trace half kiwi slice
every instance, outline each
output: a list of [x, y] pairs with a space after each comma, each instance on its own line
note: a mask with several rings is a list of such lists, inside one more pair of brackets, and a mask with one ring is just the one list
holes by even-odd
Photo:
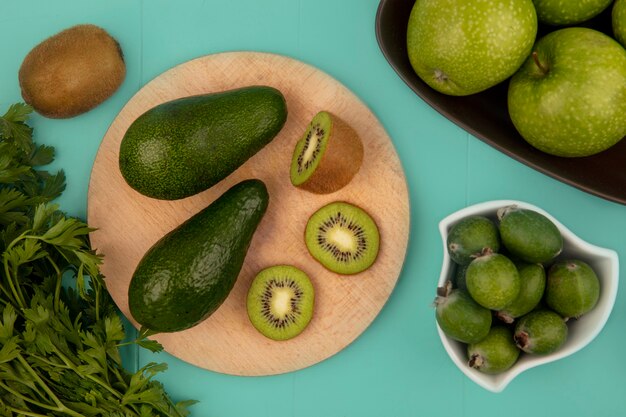
[[363, 271], [370, 267], [376, 259], [378, 254], [380, 237], [378, 228], [374, 220], [364, 209], [349, 203], [340, 201], [331, 203], [321, 208], [312, 215], [308, 221], [305, 232], [305, 242], [310, 254], [326, 268], [340, 274], [355, 274]]
[[307, 274], [294, 266], [286, 265], [277, 265], [264, 269], [258, 273], [252, 283], [247, 296], [247, 313], [252, 324], [261, 334], [273, 340], [288, 340], [300, 334], [308, 325], [313, 315], [314, 299], [314, 288]]
[[320, 111], [313, 118], [302, 137], [297, 143], [294, 150], [290, 171], [290, 178], [293, 185], [314, 193], [325, 194], [337, 191], [347, 185], [358, 171], [362, 163], [363, 157], [363, 146], [359, 137], [352, 127], [335, 115], [326, 111]]

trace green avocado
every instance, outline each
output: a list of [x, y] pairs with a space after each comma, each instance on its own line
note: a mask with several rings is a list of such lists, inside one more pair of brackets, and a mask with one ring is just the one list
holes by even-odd
[[254, 233], [263, 217], [269, 202], [269, 196], [265, 185], [261, 180], [251, 179], [240, 182], [231, 188], [207, 207], [164, 236], [148, 250], [139, 263], [130, 282], [128, 293], [130, 311], [135, 320], [151, 333], [180, 331], [194, 326], [204, 320], [218, 308], [228, 296], [238, 277]]
[[286, 123], [287, 109], [285, 98], [279, 90], [268, 86], [250, 86], [218, 93], [186, 97], [164, 103], [152, 108], [140, 116], [130, 125], [121, 142], [119, 157], [119, 167], [122, 175], [130, 187], [142, 194], [156, 199], [173, 200], [184, 198], [206, 190], [226, 177], [271, 141]]

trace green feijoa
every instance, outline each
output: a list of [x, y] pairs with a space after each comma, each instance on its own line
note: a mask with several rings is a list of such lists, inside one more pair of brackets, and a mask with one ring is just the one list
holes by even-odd
[[488, 374], [497, 374], [505, 371], [511, 368], [516, 362], [519, 356], [520, 352], [513, 339], [513, 332], [507, 327], [500, 325], [492, 327], [488, 335], [482, 340], [476, 343], [468, 344], [467, 348], [468, 360], [468, 365], [473, 368]]
[[460, 289], [467, 290], [466, 280], [465, 279], [465, 275], [468, 265], [456, 265], [455, 273], [454, 278], [455, 287]]
[[514, 319], [522, 316], [530, 312], [538, 305], [542, 298], [544, 293], [546, 282], [546, 274], [543, 265], [539, 264], [519, 264], [517, 266], [520, 277], [520, 290], [518, 295], [515, 300], [496, 313], [497, 317], [506, 323], [512, 323]]
[[514, 263], [505, 256], [497, 253], [486, 253], [473, 260], [468, 267], [465, 275], [467, 288], [469, 293], [475, 301], [484, 307], [494, 310], [500, 310], [516, 299], [521, 287], [519, 274]]
[[494, 252], [498, 252], [500, 245], [500, 241], [496, 225], [489, 219], [483, 216], [469, 216], [454, 224], [450, 230], [447, 239], [447, 250], [452, 260], [458, 264], [469, 264], [475, 256], [479, 255], [483, 250], [488, 249]]
[[514, 255], [524, 261], [532, 263], [543, 263], [551, 260], [561, 253], [563, 246], [563, 238], [557, 226], [545, 216], [535, 211], [518, 207], [513, 205], [498, 209], [499, 228], [502, 244]]
[[483, 339], [489, 332], [492, 321], [492, 316], [490, 311], [476, 303], [465, 290], [452, 289], [451, 282], [448, 281], [445, 286], [438, 289], [438, 294], [434, 302], [436, 309], [436, 319], [442, 331], [448, 336], [458, 341], [466, 343], [474, 343]]
[[586, 263], [580, 260], [563, 260], [552, 265], [548, 272], [546, 291], [546, 304], [552, 309], [567, 318], [571, 317], [576, 318], [590, 311], [597, 303], [600, 293], [600, 285], [598, 277], [592, 268]]
[[517, 346], [525, 352], [536, 354], [546, 354], [554, 352], [565, 343], [568, 333], [568, 328], [563, 317], [553, 311], [547, 310], [535, 310], [520, 318], [515, 326], [514, 339]]

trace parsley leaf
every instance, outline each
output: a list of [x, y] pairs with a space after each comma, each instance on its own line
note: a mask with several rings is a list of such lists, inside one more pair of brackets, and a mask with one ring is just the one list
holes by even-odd
[[32, 138], [32, 129], [25, 123], [29, 115], [33, 111], [32, 107], [23, 103], [17, 103], [12, 105], [0, 119], [0, 134], [6, 139], [11, 139], [16, 147], [26, 153], [30, 153], [33, 147]]
[[28, 161], [28, 165], [33, 166], [41, 166], [46, 165], [52, 162], [54, 158], [54, 148], [49, 146], [44, 145], [40, 145], [34, 149], [30, 156], [30, 160]]
[[[19, 103], [10, 107], [0, 121], [0, 416], [139, 417], [180, 417], [189, 415], [188, 407], [195, 401], [173, 402], [162, 385], [153, 377], [167, 368], [164, 364], [151, 363], [133, 374], [123, 367], [120, 350], [123, 346], [131, 344], [157, 352], [162, 347], [142, 334], [135, 340], [125, 341], [126, 335], [119, 313], [106, 289], [99, 267], [103, 257], [90, 247], [88, 235], [94, 230], [80, 219], [68, 216], [52, 201], [65, 190], [65, 176], [62, 170], [52, 174], [38, 168], [52, 162], [55, 149], [44, 145], [36, 146], [32, 139], [32, 130], [26, 123], [32, 108]], [[66, 279], [73, 279], [73, 285], [63, 285]]]

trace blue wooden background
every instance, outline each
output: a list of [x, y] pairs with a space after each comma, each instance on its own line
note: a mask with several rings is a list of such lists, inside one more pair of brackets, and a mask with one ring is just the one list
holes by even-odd
[[237, 417], [260, 416], [286, 417], [477, 416], [485, 417], [572, 416], [616, 417], [626, 413], [625, 310], [626, 296], [620, 290], [613, 313], [602, 333], [588, 347], [566, 359], [523, 373], [500, 394], [489, 393], [466, 378], [447, 357], [436, 333], [432, 303], [442, 258], [437, 222], [450, 213], [471, 204], [494, 199], [515, 199], [530, 202], [548, 211], [578, 235], [595, 244], [615, 249], [622, 260], [626, 260], [626, 207], [590, 195], [545, 176], [501, 154], [446, 120], [422, 101], [398, 78], [379, 51], [374, 31], [377, 0], [119, 0], [97, 1], [73, 0], [2, 0], [0, 23], [0, 112], [21, 98], [16, 74], [22, 60], [31, 48], [50, 35], [77, 23], [94, 23], [108, 30], [121, 43], [127, 62], [128, 75], [119, 91], [97, 109], [70, 120], [49, 120], [36, 115], [31, 119], [37, 141], [57, 147], [55, 166], [64, 168], [68, 177], [68, 189], [59, 201], [63, 209], [74, 215], [86, 217], [88, 181], [95, 154], [107, 128], [128, 99], [148, 81], [173, 66], [199, 56], [226, 51], [249, 50], [283, 54], [318, 67], [343, 83], [368, 105], [388, 131], [401, 158], [408, 181], [411, 204], [411, 232], [407, 260], [393, 295], [372, 325], [348, 348], [318, 365], [289, 374], [267, 377], [234, 377], [195, 368], [164, 353], [130, 352], [128, 366], [139, 366], [149, 361], [167, 362], [170, 369], [158, 377], [176, 400], [192, 398], [201, 401], [191, 409], [194, 416]]

